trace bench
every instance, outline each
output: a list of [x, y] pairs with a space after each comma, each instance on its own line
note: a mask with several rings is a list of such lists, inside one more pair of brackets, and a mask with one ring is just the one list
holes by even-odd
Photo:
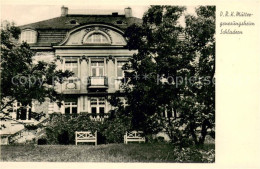
[[92, 132], [88, 131], [76, 131], [75, 134], [75, 142], [76, 146], [79, 142], [94, 142], [96, 147], [97, 144], [97, 130], [93, 135]]
[[126, 134], [124, 136], [124, 143], [127, 144], [129, 142], [140, 142], [138, 143], [142, 142], [145, 142], [145, 138], [140, 135], [144, 132], [138, 131], [132, 131], [130, 132], [126, 132]]

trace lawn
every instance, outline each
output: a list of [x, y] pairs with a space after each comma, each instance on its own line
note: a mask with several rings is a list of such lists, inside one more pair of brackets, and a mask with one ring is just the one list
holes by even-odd
[[[54, 162], [214, 162], [214, 152], [215, 146], [214, 144], [207, 144], [202, 147], [194, 147], [179, 149], [170, 144], [164, 143], [156, 143], [152, 144], [144, 143], [139, 144], [111, 144], [94, 146], [90, 145], [77, 145], [79, 146], [71, 145], [11, 145], [1, 146], [1, 161], [8, 161], [31, 162], [39, 162], [43, 161]], [[209, 161], [201, 160], [207, 158], [213, 158]], [[199, 156], [196, 152], [202, 152]]]

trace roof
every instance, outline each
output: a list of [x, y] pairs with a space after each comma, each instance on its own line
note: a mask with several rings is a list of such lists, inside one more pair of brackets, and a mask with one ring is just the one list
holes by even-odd
[[[41, 29], [57, 29], [70, 30], [79, 26], [95, 23], [100, 23], [112, 25], [121, 29], [124, 30], [129, 26], [133, 24], [134, 23], [138, 24], [142, 23], [142, 20], [138, 18], [134, 17], [132, 17], [126, 18], [125, 15], [119, 15], [115, 16], [111, 15], [65, 15], [67, 16], [62, 16], [42, 21], [25, 25], [20, 26], [21, 29], [24, 29], [29, 28], [38, 30]], [[70, 22], [74, 20], [75, 22], [76, 20], [76, 24], [71, 24]], [[117, 21], [122, 21], [122, 24], [117, 24]]]
[[75, 15], [69, 14], [71, 15], [62, 16], [42, 21], [24, 25], [20, 26], [19, 26], [22, 30], [25, 29], [33, 29], [37, 31], [38, 32], [37, 43], [35, 44], [31, 44], [31, 46], [51, 46], [60, 42], [64, 39], [67, 33], [71, 30], [84, 25], [89, 24], [97, 24], [95, 23], [111, 25], [124, 31], [126, 28], [135, 23], [136, 24], [141, 24], [142, 20], [138, 18], [134, 17], [132, 17], [126, 18], [125, 15]]

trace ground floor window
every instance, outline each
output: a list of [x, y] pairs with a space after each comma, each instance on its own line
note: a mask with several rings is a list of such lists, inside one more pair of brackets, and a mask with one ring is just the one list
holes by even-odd
[[16, 107], [15, 105], [13, 110], [16, 111], [16, 120], [31, 120], [32, 116], [32, 112], [30, 107], [24, 106], [21, 105], [21, 103], [17, 103]]
[[91, 104], [91, 113], [93, 117], [96, 117], [98, 114], [100, 117], [104, 117], [105, 111], [105, 98], [101, 97], [97, 97], [95, 98], [91, 98], [90, 102]]
[[174, 118], [179, 117], [179, 113], [175, 111], [173, 110], [175, 109], [167, 110], [169, 109], [164, 109], [166, 110], [162, 113], [162, 117], [169, 118], [176, 117]]
[[65, 114], [77, 114], [77, 101], [76, 100], [74, 101], [66, 101], [65, 104]]

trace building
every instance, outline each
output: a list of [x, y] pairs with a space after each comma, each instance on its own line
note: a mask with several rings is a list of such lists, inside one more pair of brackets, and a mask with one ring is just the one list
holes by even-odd
[[[49, 103], [48, 113], [56, 112], [64, 114], [91, 113], [94, 118], [102, 118], [112, 109], [106, 98], [119, 89], [123, 73], [122, 67], [136, 51], [129, 51], [126, 47], [126, 41], [123, 35], [126, 28], [135, 23], [139, 24], [143, 21], [132, 16], [132, 11], [129, 7], [124, 9], [125, 14], [119, 16], [118, 12], [114, 12], [109, 15], [96, 15], [68, 14], [68, 8], [63, 6], [61, 9], [61, 16], [55, 18], [21, 26], [21, 31], [20, 42], [25, 41], [30, 44], [32, 50], [36, 52], [35, 58], [55, 60], [57, 64], [58, 69], [74, 71], [74, 76], [70, 78], [56, 89], [65, 96], [65, 100], [61, 108], [54, 103]], [[24, 119], [28, 119], [28, 114], [26, 118], [25, 112], [20, 116]]]
[[54, 18], [21, 26], [21, 33], [19, 43], [26, 41], [30, 46], [32, 50], [36, 52], [35, 60], [55, 61], [57, 65], [57, 69], [74, 71], [74, 76], [68, 79], [61, 85], [57, 85], [56, 90], [65, 95], [65, 100], [60, 108], [55, 102], [47, 102], [40, 104], [35, 101], [31, 107], [23, 107], [18, 103], [13, 104], [13, 109], [12, 117], [16, 121], [6, 121], [1, 123], [1, 135], [9, 135], [23, 130], [24, 126], [18, 121], [29, 124], [35, 124], [40, 123], [30, 117], [32, 112], [42, 112], [46, 114], [56, 113], [67, 114], [89, 113], [91, 118], [95, 120], [101, 120], [106, 117], [112, 108], [107, 99], [111, 95], [116, 91], [120, 89], [121, 80], [124, 75], [122, 67], [136, 51], [129, 51], [126, 46], [126, 41], [123, 35], [126, 28], [133, 24], [141, 24], [142, 20], [132, 16], [132, 9], [128, 7], [124, 9], [124, 15], [117, 12], [111, 12], [111, 14], [69, 14], [69, 8], [61, 6], [61, 16]]

